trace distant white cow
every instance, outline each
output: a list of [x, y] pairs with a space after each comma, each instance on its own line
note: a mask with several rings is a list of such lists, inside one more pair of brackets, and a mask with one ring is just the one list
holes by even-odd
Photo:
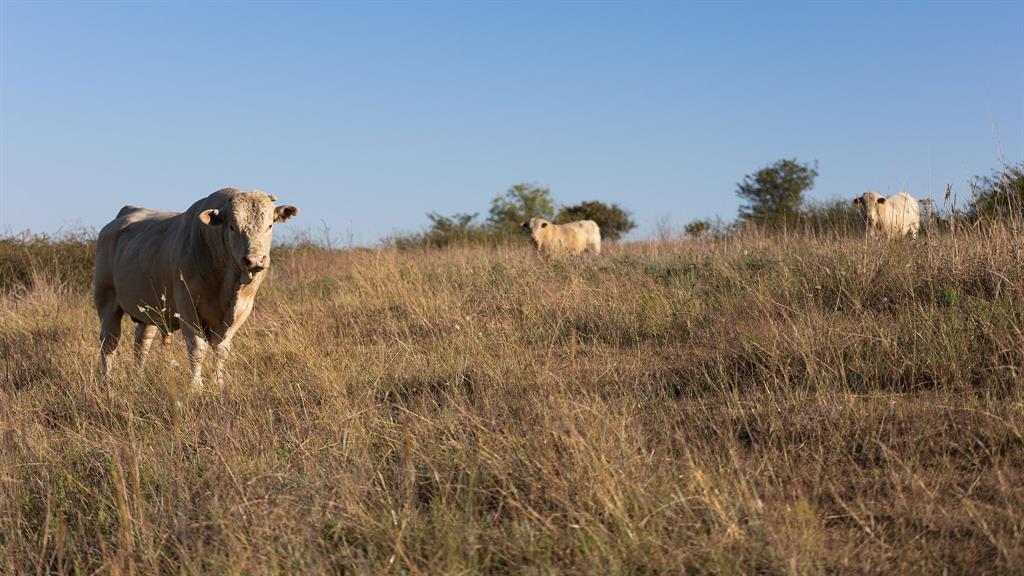
[[866, 192], [861, 196], [854, 199], [853, 204], [858, 207], [864, 224], [866, 233], [876, 237], [880, 235], [890, 239], [902, 237], [908, 235], [916, 239], [921, 226], [920, 209], [918, 201], [906, 193], [900, 193], [886, 198], [875, 192]]
[[209, 343], [216, 353], [215, 380], [219, 382], [233, 336], [252, 312], [255, 296], [268, 268], [273, 225], [294, 216], [298, 210], [293, 206], [274, 206], [275, 197], [259, 191], [243, 191], [228, 187], [194, 203], [186, 212], [161, 212], [130, 206], [122, 208], [115, 219], [102, 228], [98, 236], [94, 280], [94, 301], [101, 323], [101, 368], [105, 377], [111, 369], [111, 359], [120, 338], [122, 317], [125, 313], [136, 322], [135, 341], [138, 360], [141, 365], [157, 332], [169, 333], [182, 327], [189, 354], [193, 390], [202, 386], [202, 363]]
[[601, 248], [601, 240], [600, 229], [597, 223], [591, 220], [585, 220], [562, 224], [555, 224], [540, 218], [532, 218], [520, 226], [530, 233], [533, 242], [538, 252], [547, 255], [557, 255], [561, 254], [578, 255], [588, 251], [596, 255], [600, 254]]

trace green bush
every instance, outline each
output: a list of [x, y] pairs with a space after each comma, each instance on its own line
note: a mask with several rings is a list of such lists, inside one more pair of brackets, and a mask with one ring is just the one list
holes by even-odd
[[552, 199], [548, 188], [526, 183], [521, 183], [513, 186], [503, 194], [493, 199], [489, 213], [487, 224], [494, 229], [516, 230], [525, 221], [535, 217], [553, 220], [555, 212], [555, 204]]
[[974, 197], [967, 211], [968, 216], [974, 220], [993, 219], [1014, 219], [1019, 220], [1024, 218], [1024, 161], [1014, 166], [1006, 166], [1002, 170], [994, 171], [991, 176], [977, 176], [972, 183]]
[[698, 219], [692, 221], [685, 226], [684, 230], [687, 236], [694, 238], [701, 238], [706, 236], [710, 232], [712, 225], [710, 221], [705, 219]]
[[859, 212], [848, 199], [834, 199], [832, 200], [806, 203], [799, 211], [795, 221], [797, 230], [817, 236], [821, 235], [842, 237], [862, 235], [864, 231]]
[[815, 179], [818, 175], [817, 166], [801, 164], [795, 159], [783, 159], [744, 177], [743, 181], [737, 185], [736, 194], [747, 203], [741, 207], [739, 215], [741, 220], [763, 227], [789, 229], [798, 218], [803, 202], [803, 193], [813, 188]]
[[95, 232], [88, 230], [82, 230], [59, 235], [33, 234], [26, 232], [16, 236], [0, 237], [0, 291], [7, 292], [19, 288], [31, 288], [40, 282], [91, 287], [95, 254]]

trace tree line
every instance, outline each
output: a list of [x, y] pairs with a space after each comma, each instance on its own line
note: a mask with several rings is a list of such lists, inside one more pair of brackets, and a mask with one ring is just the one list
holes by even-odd
[[[804, 195], [812, 189], [819, 173], [817, 163], [802, 163], [795, 159], [781, 159], [745, 176], [735, 189], [742, 202], [736, 222], [728, 224], [714, 223], [709, 220], [694, 220], [685, 227], [687, 235], [697, 237], [715, 233], [725, 235], [750, 226], [770, 232], [785, 230], [844, 234], [861, 232], [860, 219], [849, 198], [815, 202], [807, 199]], [[978, 225], [1009, 219], [1019, 222], [1024, 221], [1024, 161], [1015, 165], [1006, 165], [987, 176], [976, 176], [970, 182], [971, 196], [963, 210], [952, 204], [948, 188], [944, 214], [939, 214], [929, 199], [922, 202], [931, 223]]]
[[[794, 158], [778, 160], [746, 176], [737, 184], [735, 193], [742, 201], [736, 221], [727, 223], [702, 219], [691, 221], [684, 229], [689, 237], [719, 236], [734, 233], [750, 227], [769, 232], [798, 231], [844, 235], [862, 233], [860, 218], [848, 197], [826, 201], [809, 201], [805, 195], [813, 189], [819, 173], [817, 163], [803, 163]], [[462, 243], [497, 245], [527, 241], [519, 226], [525, 221], [537, 216], [558, 224], [589, 219], [599, 223], [603, 240], [617, 240], [637, 226], [629, 212], [617, 204], [591, 200], [572, 205], [558, 205], [547, 188], [531, 183], [518, 183], [492, 199], [487, 216], [482, 220], [479, 213], [456, 213], [448, 216], [435, 212], [428, 213], [429, 226], [423, 232], [395, 237], [390, 240], [400, 248], [420, 246], [442, 247]], [[938, 215], [932, 206], [930, 213], [932, 222], [961, 223], [976, 225], [1005, 219], [1024, 220], [1024, 161], [1014, 165], [1006, 165], [986, 176], [977, 176], [970, 181], [971, 197], [963, 209], [947, 205], [944, 215]]]

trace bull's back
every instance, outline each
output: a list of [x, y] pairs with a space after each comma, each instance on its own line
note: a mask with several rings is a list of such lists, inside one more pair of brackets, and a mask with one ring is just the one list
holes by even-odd
[[599, 251], [600, 237], [598, 224], [591, 220], [584, 220], [563, 224], [555, 225], [552, 234], [552, 247], [574, 253], [579, 253], [589, 249], [595, 251]]
[[563, 224], [556, 225], [556, 229], [566, 234], [583, 235], [588, 235], [594, 233], [599, 233], [599, 228], [595, 221], [589, 220], [582, 220]]
[[119, 306], [127, 313], [137, 317], [139, 306], [161, 308], [164, 302], [159, 296], [166, 294], [169, 298], [172, 287], [170, 256], [176, 244], [177, 229], [181, 227], [179, 213], [154, 211], [149, 209], [126, 206], [119, 211], [118, 216], [101, 230], [97, 243], [97, 253], [95, 279], [95, 288], [98, 300], [102, 290], [112, 290]]
[[572, 229], [572, 233], [586, 243], [600, 242], [600, 230], [598, 224], [592, 220], [582, 220], [563, 225]]
[[887, 200], [891, 213], [891, 219], [893, 224], [901, 233], [906, 231], [910, 228], [919, 226], [920, 220], [920, 206], [917, 200], [906, 193], [900, 193]]
[[919, 212], [919, 202], [907, 193], [899, 193], [892, 198], [897, 201], [897, 205], [902, 208], [903, 211], [908, 211]]

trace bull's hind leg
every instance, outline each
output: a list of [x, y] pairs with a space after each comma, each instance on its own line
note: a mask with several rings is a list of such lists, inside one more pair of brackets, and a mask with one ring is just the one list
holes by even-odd
[[159, 331], [157, 326], [140, 323], [137, 323], [135, 327], [135, 334], [134, 347], [137, 365], [141, 368], [145, 365], [146, 359], [154, 339]]
[[117, 347], [121, 333], [121, 322], [124, 313], [112, 297], [98, 306], [98, 312], [101, 320], [100, 339], [100, 370], [103, 378], [107, 378], [111, 372], [113, 355]]

